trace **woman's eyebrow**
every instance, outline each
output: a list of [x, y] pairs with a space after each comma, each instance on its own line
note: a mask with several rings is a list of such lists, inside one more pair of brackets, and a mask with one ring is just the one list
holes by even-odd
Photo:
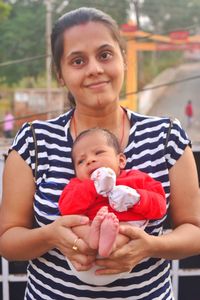
[[[68, 53], [66, 57], [77, 56], [83, 55], [84, 53], [84, 51], [76, 50], [78, 51], [74, 50], [76, 51], [70, 51], [72, 52]], [[97, 48], [97, 51], [101, 50], [108, 47], [111, 48], [115, 48], [110, 44], [105, 44], [101, 45], [101, 46]]]

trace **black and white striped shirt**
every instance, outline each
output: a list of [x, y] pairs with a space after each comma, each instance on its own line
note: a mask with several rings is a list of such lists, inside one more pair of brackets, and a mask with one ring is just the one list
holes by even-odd
[[[92, 299], [104, 300], [109, 299], [117, 300], [121, 299], [132, 300], [151, 300], [155, 299], [160, 300], [173, 300], [170, 278], [170, 265], [168, 261], [164, 259], [149, 258], [144, 260], [135, 267], [133, 271], [124, 277], [106, 286], [94, 286], [85, 284], [75, 277], [69, 267], [66, 260], [63, 256], [57, 249], [53, 249], [42, 256], [30, 261], [28, 268], [28, 279], [25, 298], [27, 300], [33, 299], [38, 300], [62, 300], [66, 299], [70, 300], [77, 299], [83, 300]], [[73, 167], [71, 157], [71, 147], [73, 142], [69, 129], [70, 121], [74, 111], [72, 110], [55, 119], [47, 121], [36, 121], [33, 123], [36, 133], [38, 153], [37, 182], [37, 186], [34, 203], [35, 227], [39, 227], [50, 223], [56, 219], [59, 214], [58, 205], [58, 199], [64, 187], [74, 175]], [[190, 142], [187, 136], [181, 127], [178, 121], [174, 121], [166, 149], [165, 148], [166, 138], [169, 126], [169, 118], [152, 117], [140, 115], [127, 110], [131, 125], [128, 144], [124, 152], [127, 158], [126, 169], [139, 169], [149, 174], [155, 179], [160, 181], [165, 189], [167, 202], [169, 206], [170, 190], [168, 174], [169, 170], [183, 153], [185, 148]], [[35, 164], [35, 153], [33, 139], [29, 124], [25, 123], [18, 133], [12, 146], [21, 156], [31, 168], [34, 176]], [[158, 235], [162, 234], [164, 221], [166, 217], [156, 221], [150, 221], [146, 229], [149, 234]]]

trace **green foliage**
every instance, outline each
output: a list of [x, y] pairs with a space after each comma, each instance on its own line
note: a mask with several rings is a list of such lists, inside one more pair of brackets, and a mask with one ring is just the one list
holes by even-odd
[[[139, 89], [143, 88], [145, 85], [151, 82], [153, 78], [154, 78], [160, 73], [166, 69], [168, 68], [175, 67], [181, 64], [182, 62], [182, 56], [179, 51], [170, 51], [166, 52], [161, 52], [157, 53], [153, 52], [145, 52], [143, 56], [142, 55], [143, 60], [139, 62], [139, 81], [138, 86], [139, 84]], [[170, 77], [169, 80], [170, 82]]]
[[11, 10], [11, 6], [10, 5], [5, 3], [1, 0], [0, 1], [0, 24], [3, 20], [7, 19], [7, 18], [9, 15]]
[[[36, 56], [45, 55], [46, 41], [45, 35], [46, 25], [46, 8], [44, 0], [16, 0], [14, 4], [12, 4], [12, 10], [7, 20], [5, 20], [1, 23], [0, 30], [1, 43], [0, 52], [0, 64], [7, 62]], [[45, 75], [45, 58], [36, 60], [4, 66], [0, 66], [0, 85], [5, 84], [5, 83], [11, 86], [15, 85], [21, 82], [27, 85], [35, 85], [38, 81], [38, 79]], [[128, 18], [129, 0], [109, 0], [111, 1], [103, 0], [69, 0], [69, 4], [65, 8], [60, 14], [63, 14], [68, 11], [82, 6], [95, 7], [100, 9], [112, 15], [119, 24], [126, 22]], [[55, 0], [51, 2], [53, 7], [52, 16], [52, 21], [53, 23], [59, 16], [57, 9], [65, 1], [61, 0]], [[27, 77], [27, 81], [23, 79]]]
[[189, 30], [192, 34], [195, 30], [200, 20], [200, 14], [199, 16], [200, 6], [200, 0], [175, 0], [177, 1], [171, 0], [160, 0], [162, 1], [154, 0], [145, 0], [141, 6], [141, 11], [140, 11], [142, 15], [147, 15], [150, 19], [155, 31], [163, 34], [171, 31], [183, 29]]
[[[6, 62], [35, 56], [45, 54], [45, 40], [44, 36], [45, 30], [45, 9], [41, 1], [37, 2], [31, 2], [27, 3], [24, 1], [18, 1], [12, 6], [12, 11], [8, 19], [2, 22], [0, 29], [1, 42], [0, 53], [0, 62]], [[37, 77], [40, 72], [44, 70], [45, 62], [44, 58], [40, 60], [8, 65], [0, 67], [0, 84], [5, 82], [9, 85], [20, 81], [23, 77], [30, 76]]]
[[[177, 31], [188, 31], [189, 35], [194, 35], [198, 33], [199, 27], [200, 17], [199, 13], [200, 9], [200, 0], [175, 0], [144, 0], [140, 6], [140, 16], [147, 16], [150, 20], [151, 26], [145, 28], [148, 32], [148, 28], [153, 34], [165, 35], [166, 37], [170, 32]], [[139, 83], [140, 88], [151, 81], [151, 80], [166, 68], [175, 67], [183, 62], [183, 52], [177, 51], [162, 51], [164, 52], [150, 53], [144, 53], [143, 55], [142, 70], [139, 71], [143, 74], [138, 78], [142, 78]]]
[[[62, 12], [61, 14], [62, 14], [73, 9], [75, 9], [81, 7], [94, 7], [103, 11], [109, 14], [116, 20], [118, 24], [121, 24], [126, 23], [129, 17], [128, 14], [129, 9], [130, 11], [130, 6], [131, 0], [103, 0], [69, 0], [68, 4]], [[56, 2], [58, 7], [60, 3], [64, 2], [61, 0], [57, 0]]]

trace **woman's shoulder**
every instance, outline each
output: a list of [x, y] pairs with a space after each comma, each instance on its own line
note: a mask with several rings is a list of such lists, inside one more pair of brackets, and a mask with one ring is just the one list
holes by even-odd
[[169, 124], [169, 123], [171, 120], [171, 118], [167, 116], [159, 116], [147, 115], [131, 111], [132, 110], [127, 109], [127, 114], [130, 120], [132, 125], [136, 123], [141, 126], [146, 127], [148, 126], [149, 127], [157, 125], [162, 125]]
[[66, 113], [59, 116], [53, 119], [45, 120], [34, 120], [34, 121], [30, 123], [28, 122], [24, 123], [17, 133], [14, 139], [13, 144], [11, 148], [17, 147], [24, 148], [26, 144], [27, 148], [29, 144], [29, 143], [33, 143], [33, 139], [34, 135], [38, 143], [43, 144], [47, 141], [64, 143], [64, 138], [67, 134], [70, 122], [71, 116], [73, 112], [71, 110]]
[[65, 135], [66, 132], [69, 127], [71, 118], [73, 111], [71, 110], [67, 112], [52, 119], [44, 120], [35, 120], [31, 122], [28, 122], [24, 123], [18, 131], [16, 137], [19, 139], [23, 138], [25, 139], [31, 136], [32, 136], [33, 130], [37, 136], [42, 135], [43, 139], [46, 135], [50, 136], [49, 135], [53, 137], [55, 133], [55, 135]]
[[182, 155], [186, 147], [191, 144], [190, 140], [187, 134], [178, 119], [171, 119], [170, 117], [149, 116], [136, 113], [129, 111], [130, 120], [131, 128], [130, 127], [129, 143], [126, 149], [127, 155], [131, 155], [129, 151], [132, 151], [140, 157], [151, 154], [155, 156], [155, 159], [160, 158], [164, 155], [170, 156], [171, 160], [171, 165]]
[[171, 118], [170, 116], [157, 116], [145, 115], [138, 113], [132, 111], [127, 109], [127, 114], [129, 118], [131, 127], [132, 131], [133, 130], [137, 129], [138, 134], [141, 130], [141, 132], [145, 133], [149, 132], [149, 134], [153, 134], [156, 132], [162, 132], [166, 134], [168, 133], [169, 129], [169, 128], [173, 130], [174, 134], [178, 134], [178, 132], [182, 134], [186, 139], [188, 138], [179, 120], [175, 118]]
[[65, 127], [68, 126], [71, 119], [72, 113], [73, 115], [73, 110], [69, 110], [69, 111], [58, 116], [54, 118], [46, 120], [35, 120], [32, 122], [31, 122], [34, 127], [35, 128], [37, 129], [42, 128], [46, 128], [50, 129], [51, 128], [60, 129]]

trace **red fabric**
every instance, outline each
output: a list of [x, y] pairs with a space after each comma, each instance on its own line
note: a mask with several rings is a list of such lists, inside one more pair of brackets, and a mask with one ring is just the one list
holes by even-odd
[[192, 117], [193, 115], [193, 108], [191, 103], [188, 103], [185, 109], [185, 113], [187, 116]]
[[108, 210], [116, 215], [120, 221], [130, 221], [139, 220], [160, 219], [166, 212], [166, 204], [165, 193], [160, 182], [155, 180], [145, 173], [137, 170], [129, 170], [127, 171], [122, 171], [116, 182], [116, 185], [125, 185], [135, 189], [140, 195], [140, 201], [126, 212], [117, 212], [111, 208], [108, 202], [108, 198], [98, 195], [94, 186], [94, 182], [90, 179], [81, 181], [77, 178], [71, 179], [68, 185], [64, 188], [59, 200], [59, 208], [62, 215], [80, 214], [88, 216], [92, 221], [99, 209], [103, 206], [108, 206]]

